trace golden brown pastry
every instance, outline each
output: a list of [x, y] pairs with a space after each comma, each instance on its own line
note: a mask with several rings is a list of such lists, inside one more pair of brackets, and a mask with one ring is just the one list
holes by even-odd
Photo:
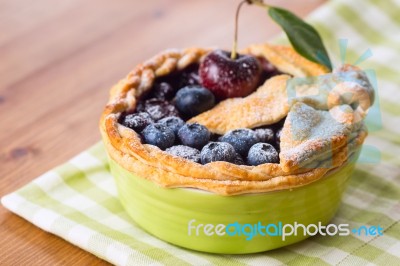
[[[226, 99], [218, 103], [214, 108], [190, 119], [189, 122], [196, 122], [205, 126], [213, 133], [223, 134], [233, 129], [242, 128], [252, 128], [274, 124], [286, 117], [282, 130], [280, 144], [280, 163], [268, 163], [255, 166], [241, 165], [220, 161], [202, 164], [169, 154], [155, 146], [143, 143], [138, 133], [131, 129], [120, 124], [119, 120], [123, 113], [135, 109], [141, 96], [149, 92], [157, 78], [165, 76], [199, 62], [211, 50], [199, 48], [192, 48], [181, 51], [171, 50], [160, 54], [138, 66], [111, 89], [110, 97], [101, 117], [100, 130], [109, 156], [125, 169], [164, 187], [186, 187], [197, 188], [225, 195], [230, 195], [271, 191], [301, 186], [322, 178], [326, 173], [346, 163], [348, 159], [362, 144], [367, 134], [362, 120], [373, 100], [373, 91], [363, 72], [353, 66], [345, 66], [329, 74], [324, 67], [300, 57], [292, 48], [263, 44], [250, 46], [242, 52], [265, 58], [285, 74], [275, 76], [269, 79], [254, 92], [246, 97]], [[307, 76], [319, 76], [323, 78], [307, 78]], [[352, 97], [343, 97], [350, 93]]]

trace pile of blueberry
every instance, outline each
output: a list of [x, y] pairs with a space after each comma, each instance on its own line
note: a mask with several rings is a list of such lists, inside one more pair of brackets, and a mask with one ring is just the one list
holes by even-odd
[[[228, 132], [222, 136], [210, 133], [206, 127], [196, 123], [184, 123], [189, 119], [214, 107], [218, 100], [224, 99], [216, 96], [215, 91], [205, 88], [200, 80], [198, 65], [192, 65], [182, 71], [157, 79], [149, 93], [141, 98], [134, 113], [126, 113], [121, 116], [120, 123], [134, 130], [139, 133], [144, 143], [155, 145], [168, 153], [199, 163], [205, 164], [215, 161], [224, 161], [240, 165], [257, 165], [265, 163], [279, 163], [279, 142], [281, 123], [268, 127], [253, 129], [238, 129]], [[279, 73], [272, 66], [266, 66], [261, 61], [260, 65], [263, 70], [260, 75], [264, 80]]]
[[186, 123], [180, 117], [174, 116], [167, 116], [156, 121], [147, 113], [141, 112], [128, 115], [125, 118], [123, 124], [141, 133], [142, 138], [145, 143], [154, 145], [170, 154], [184, 158], [195, 162], [204, 164], [216, 161], [224, 161], [240, 165], [257, 165], [265, 163], [278, 163], [279, 138], [280, 130], [274, 131], [271, 127], [263, 128], [259, 128], [254, 130], [248, 129], [236, 129], [229, 132], [222, 136], [214, 135], [205, 127], [197, 123]]

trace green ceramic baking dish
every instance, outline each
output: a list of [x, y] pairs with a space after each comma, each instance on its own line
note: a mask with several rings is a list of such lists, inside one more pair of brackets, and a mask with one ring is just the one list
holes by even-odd
[[[210, 224], [215, 226], [219, 224], [228, 225], [234, 223], [242, 225], [247, 224], [253, 225], [259, 223], [263, 225], [270, 224], [292, 224], [296, 222], [305, 225], [320, 223], [325, 226], [334, 216], [340, 204], [341, 197], [352, 174], [359, 152], [356, 152], [349, 161], [339, 168], [330, 172], [319, 180], [307, 185], [291, 189], [271, 192], [230, 196], [223, 196], [195, 189], [179, 188], [163, 188], [146, 179], [126, 170], [115, 161], [110, 158], [110, 166], [111, 172], [115, 179], [121, 203], [134, 221], [147, 232], [167, 242], [186, 248], [206, 252], [228, 254], [241, 254], [265, 251], [293, 244], [309, 237], [302, 234], [287, 236], [284, 241], [281, 236], [262, 235], [258, 234], [246, 241], [247, 235], [218, 235], [214, 230], [212, 235], [205, 235], [203, 226]], [[244, 230], [250, 232], [250, 227]], [[234, 226], [230, 231], [235, 232]], [[274, 228], [270, 228], [272, 233]]]

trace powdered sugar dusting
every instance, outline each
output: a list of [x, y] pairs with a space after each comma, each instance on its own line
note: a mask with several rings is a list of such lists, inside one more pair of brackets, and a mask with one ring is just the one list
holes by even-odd
[[188, 160], [199, 163], [200, 161], [200, 151], [194, 148], [182, 145], [175, 145], [177, 146], [173, 146], [165, 150], [168, 153], [175, 156], [181, 157]]

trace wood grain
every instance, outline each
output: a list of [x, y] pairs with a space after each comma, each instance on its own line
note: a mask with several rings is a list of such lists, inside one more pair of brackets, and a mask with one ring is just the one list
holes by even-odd
[[[10, 193], [49, 169], [63, 162], [98, 141], [100, 137], [97, 126], [99, 115], [107, 98], [109, 88], [129, 71], [134, 65], [167, 48], [181, 48], [191, 46], [216, 46], [230, 48], [233, 32], [233, 19], [237, 1], [190, 0], [155, 0], [151, 1], [129, 0], [110, 1], [106, 0], [39, 0], [32, 2], [21, 0], [0, 0], [0, 196]], [[43, 231], [15, 215], [0, 206], [0, 265], [107, 265], [107, 263], [57, 237]], [[264, 10], [249, 6], [242, 9], [239, 24], [239, 48], [248, 44], [265, 42], [280, 31], [266, 15]], [[267, 2], [291, 9], [300, 16], [304, 16], [321, 4], [324, 0], [294, 1], [287, 0], [281, 1], [276, 0]]]

